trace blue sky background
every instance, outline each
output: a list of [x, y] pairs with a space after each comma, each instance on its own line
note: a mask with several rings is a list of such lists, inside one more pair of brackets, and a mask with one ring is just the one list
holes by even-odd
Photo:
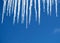
[[[18, 25], [17, 23], [13, 25], [12, 22], [12, 16], [9, 17], [5, 16], [4, 22], [2, 25], [0, 22], [0, 43], [60, 43], [60, 5], [59, 7], [60, 3], [58, 3], [58, 16], [56, 19], [55, 12], [54, 6], [56, 5], [51, 6], [53, 7], [52, 10], [52, 16], [49, 16], [48, 14], [48, 17], [46, 11], [44, 14], [42, 6], [42, 1], [41, 4], [41, 21], [40, 25], [37, 24], [39, 23], [35, 21], [34, 10], [34, 5], [32, 8], [32, 19], [31, 23], [28, 27], [26, 30], [26, 28], [25, 24], [26, 26], [25, 22], [24, 24], [19, 23]], [[2, 14], [1, 16], [2, 12], [3, 2], [4, 1], [0, 0], [0, 21], [1, 23], [1, 18]]]

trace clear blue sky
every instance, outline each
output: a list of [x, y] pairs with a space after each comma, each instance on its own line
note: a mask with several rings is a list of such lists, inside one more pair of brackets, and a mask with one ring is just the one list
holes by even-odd
[[[53, 4], [52, 12], [52, 16], [50, 16], [48, 15], [47, 17], [47, 13], [44, 13], [42, 9], [42, 4], [41, 7], [41, 22], [39, 26], [37, 22], [35, 22], [34, 15], [34, 11], [33, 13], [34, 9], [32, 6], [32, 14], [33, 14], [31, 23], [26, 30], [25, 22], [24, 24], [18, 23], [20, 24], [14, 24], [13, 26], [12, 21], [12, 17], [8, 17], [6, 16], [4, 20], [4, 23], [2, 24], [0, 23], [0, 43], [60, 43], [60, 6], [59, 5], [60, 3], [58, 3], [58, 16], [56, 19], [54, 6]], [[1, 17], [2, 7], [3, 3], [2, 0], [0, 0], [0, 21], [1, 23]], [[42, 3], [42, 2], [41, 1], [41, 3]], [[6, 20], [7, 20], [7, 21], [6, 22]]]

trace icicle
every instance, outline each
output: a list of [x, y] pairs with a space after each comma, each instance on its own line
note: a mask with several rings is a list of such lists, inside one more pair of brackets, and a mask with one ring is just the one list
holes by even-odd
[[40, 25], [40, 0], [38, 0], [38, 21]]
[[12, 14], [14, 10], [14, 5], [15, 1], [13, 0], [12, 3]]
[[16, 18], [16, 12], [17, 4], [17, 0], [15, 0], [14, 12], [13, 23], [14, 25]]
[[[12, 0], [8, 0], [8, 9], [9, 17], [11, 15], [11, 11], [12, 5]], [[7, 15], [8, 15], [8, 14], [7, 13]]]
[[45, 13], [45, 0], [41, 0], [43, 1], [43, 10]]
[[10, 0], [10, 1], [9, 5], [10, 3], [9, 8], [9, 17], [11, 14], [12, 2], [14, 0]]
[[37, 13], [36, 4], [36, 0], [34, 0], [34, 4], [35, 12], [36, 22], [37, 20]]
[[25, 0], [22, 0], [22, 19], [21, 23], [24, 23], [24, 19], [25, 13]]
[[17, 14], [18, 12], [17, 17], [17, 23], [19, 23], [19, 19], [20, 13], [20, 6], [21, 0], [18, 0], [18, 10]]
[[30, 0], [29, 12], [29, 25], [31, 21], [31, 14], [32, 4], [33, 0]]
[[47, 0], [47, 14], [49, 14], [49, 0]]
[[52, 0], [50, 0], [50, 15], [51, 17], [52, 6]]
[[28, 25], [28, 0], [26, 0], [26, 29]]
[[8, 17], [9, 6], [9, 4], [10, 0], [8, 0], [7, 3], [7, 15]]
[[3, 23], [5, 11], [6, 10], [6, 6], [7, 0], [3, 0], [3, 4], [4, 2], [3, 7], [2, 17], [2, 21], [1, 22]]
[[57, 0], [55, 0], [55, 4], [56, 12], [56, 18], [58, 16], [57, 13]]

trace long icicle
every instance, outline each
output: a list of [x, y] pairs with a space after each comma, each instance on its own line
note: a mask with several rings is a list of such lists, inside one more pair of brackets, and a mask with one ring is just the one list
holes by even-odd
[[57, 0], [55, 0], [55, 4], [56, 12], [56, 18], [58, 16], [57, 13]]
[[50, 0], [50, 15], [51, 17], [52, 6], [52, 0]]
[[10, 6], [11, 2], [12, 1], [8, 0], [7, 7], [7, 16], [9, 16], [10, 12], [10, 11], [11, 7], [10, 9], [11, 4]]
[[21, 23], [24, 23], [24, 19], [25, 13], [25, 0], [22, 0], [22, 19]]
[[29, 12], [29, 25], [31, 21], [32, 12], [31, 14], [32, 4], [33, 0], [30, 0]]
[[28, 25], [28, 0], [26, 0], [26, 29]]
[[3, 0], [3, 4], [4, 2], [3, 7], [2, 18], [2, 22], [1, 20], [2, 24], [4, 20], [5, 9], [6, 11], [6, 6], [7, 0]]
[[16, 18], [16, 12], [17, 4], [17, 0], [15, 0], [14, 12], [13, 23], [14, 25]]
[[17, 18], [17, 23], [19, 23], [19, 19], [20, 13], [20, 8], [21, 0], [18, 0], [18, 7]]
[[36, 4], [36, 0], [34, 0], [34, 2], [35, 14], [36, 22], [37, 20], [37, 11]]
[[40, 0], [38, 0], [38, 22], [40, 25]]
[[14, 0], [10, 0], [9, 5], [10, 3], [9, 8], [9, 17], [11, 14], [11, 12], [12, 8], [11, 10], [12, 6], [12, 1]]
[[47, 0], [47, 16], [49, 13], [49, 0]]
[[43, 1], [43, 10], [45, 13], [45, 0], [41, 0]]
[[14, 10], [14, 5], [15, 1], [13, 0], [12, 3], [12, 14]]

